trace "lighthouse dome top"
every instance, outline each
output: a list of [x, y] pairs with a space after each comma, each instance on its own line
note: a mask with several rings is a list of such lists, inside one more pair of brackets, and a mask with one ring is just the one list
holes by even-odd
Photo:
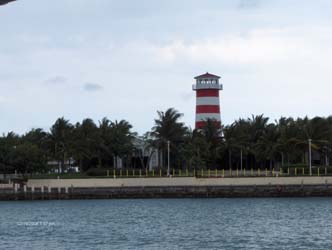
[[212, 79], [210, 78], [215, 79], [219, 79], [222, 77], [212, 74], [211, 74], [207, 72], [206, 73], [195, 77], [194, 79]]
[[222, 84], [219, 83], [220, 76], [214, 75], [207, 72], [207, 73], [198, 76], [194, 78], [196, 80], [196, 84], [193, 85], [193, 90], [207, 89], [211, 89], [222, 90]]

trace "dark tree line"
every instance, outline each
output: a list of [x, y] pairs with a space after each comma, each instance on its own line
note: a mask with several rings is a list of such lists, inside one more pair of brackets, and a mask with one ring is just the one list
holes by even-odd
[[[302, 166], [308, 166], [308, 156], [309, 138], [312, 142], [312, 153], [313, 157], [312, 164], [329, 166], [332, 155], [332, 116], [325, 118], [321, 117], [317, 117], [310, 119], [306, 117], [297, 119], [281, 117], [278, 121], [269, 122], [269, 118], [262, 115], [255, 116], [245, 119], [238, 119], [233, 123], [220, 128], [215, 126], [215, 122], [211, 120], [206, 121], [204, 128], [199, 131], [196, 130], [192, 131], [185, 127], [179, 120], [181, 115], [173, 109], [170, 109], [164, 113], [158, 113], [159, 117], [152, 132], [159, 148], [165, 153], [165, 141], [171, 141], [171, 156], [172, 166], [179, 168], [240, 168], [267, 168], [271, 169], [294, 165], [298, 164]], [[168, 128], [172, 127], [164, 132], [162, 128]]]
[[56, 160], [59, 172], [63, 172], [68, 164], [65, 163], [72, 160], [72, 165], [79, 166], [81, 171], [85, 171], [91, 168], [106, 166], [114, 166], [114, 161], [115, 157], [125, 158], [132, 152], [133, 148], [132, 143], [135, 133], [131, 132], [132, 126], [126, 121], [122, 120], [113, 122], [104, 117], [97, 126], [92, 119], [85, 119], [80, 123], [72, 124], [67, 120], [63, 118], [59, 118], [50, 129], [47, 133], [41, 129], [34, 129], [22, 136], [20, 136], [12, 132], [0, 137], [0, 167], [3, 173], [16, 171], [17, 173], [48, 172], [50, 169], [47, 163]]
[[[271, 123], [268, 118], [261, 115], [245, 119], [240, 119], [229, 125], [220, 127], [216, 126], [214, 121], [208, 120], [202, 130], [192, 130], [180, 121], [182, 114], [171, 108], [164, 112], [158, 111], [154, 127], [142, 137], [138, 137], [132, 130], [131, 124], [125, 120], [117, 121], [111, 121], [105, 118], [97, 123], [90, 119], [85, 119], [80, 123], [72, 124], [64, 118], [59, 118], [47, 132], [40, 129], [34, 129], [23, 135], [18, 135], [12, 132], [0, 137], [0, 172], [5, 173], [41, 173], [50, 171], [49, 161], [56, 161], [59, 173], [68, 168], [68, 161], [74, 166], [78, 166], [82, 172], [97, 168], [117, 168], [117, 159], [122, 159], [122, 168], [146, 168], [151, 157], [154, 153], [159, 155], [159, 167], [166, 168], [167, 164], [168, 143], [170, 147], [171, 168], [183, 169], [218, 168], [275, 168], [297, 164], [308, 165], [308, 147], [309, 139], [312, 140], [313, 164], [329, 166], [332, 155], [332, 116], [326, 118], [318, 117], [311, 119], [306, 117], [296, 119], [283, 117]], [[137, 147], [135, 143], [139, 138], [141, 147]], [[149, 154], [143, 151], [147, 148], [151, 149]], [[132, 161], [136, 157], [138, 161]]]

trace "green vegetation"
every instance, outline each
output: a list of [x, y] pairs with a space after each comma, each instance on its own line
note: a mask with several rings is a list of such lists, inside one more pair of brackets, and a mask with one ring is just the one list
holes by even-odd
[[[159, 154], [158, 169], [154, 170], [156, 175], [166, 173], [167, 165], [168, 141], [170, 146], [171, 169], [182, 173], [205, 170], [226, 169], [251, 169], [263, 171], [269, 171], [282, 169], [283, 173], [297, 171], [307, 173], [308, 159], [308, 140], [312, 139], [312, 162], [315, 167], [321, 166], [322, 174], [332, 158], [332, 116], [325, 118], [320, 117], [295, 119], [282, 117], [278, 121], [270, 122], [268, 118], [261, 115], [245, 119], [240, 119], [229, 125], [216, 127], [214, 121], [208, 119], [204, 128], [200, 130], [191, 130], [180, 121], [182, 114], [171, 108], [164, 112], [158, 111], [153, 128], [144, 135], [139, 137], [132, 130], [131, 124], [124, 120], [114, 122], [104, 118], [97, 125], [92, 119], [85, 119], [80, 123], [72, 124], [64, 118], [57, 119], [48, 132], [38, 129], [34, 129], [23, 135], [18, 135], [12, 132], [0, 137], [0, 172], [6, 174], [17, 172], [29, 176], [46, 174], [47, 177], [59, 174], [47, 174], [57, 168], [62, 178], [74, 178], [92, 176], [112, 176], [113, 169], [117, 169], [118, 159], [122, 160], [123, 176], [127, 170], [131, 173], [140, 169], [144, 173], [153, 154]], [[70, 173], [70, 166], [78, 166], [81, 173]], [[140, 140], [139, 146], [135, 145], [135, 140]], [[51, 166], [52, 160], [56, 165]]]

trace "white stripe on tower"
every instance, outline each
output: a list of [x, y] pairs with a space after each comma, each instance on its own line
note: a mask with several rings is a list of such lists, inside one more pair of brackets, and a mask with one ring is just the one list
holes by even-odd
[[219, 98], [213, 97], [197, 97], [196, 102], [197, 107], [199, 105], [215, 105], [219, 106], [220, 105]]
[[220, 121], [220, 113], [200, 113], [196, 114], [196, 122], [202, 121], [206, 121], [208, 119], [213, 119], [217, 121]]

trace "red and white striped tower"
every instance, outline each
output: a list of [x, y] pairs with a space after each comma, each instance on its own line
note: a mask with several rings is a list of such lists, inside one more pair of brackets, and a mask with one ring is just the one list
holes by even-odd
[[216, 75], [211, 74], [207, 72], [208, 73], [195, 77], [196, 82], [193, 86], [193, 90], [196, 91], [196, 110], [195, 129], [201, 129], [206, 121], [206, 120], [210, 119], [214, 120], [217, 124], [217, 126], [221, 126], [220, 109], [219, 91], [223, 89], [223, 86], [219, 82], [220, 77]]

